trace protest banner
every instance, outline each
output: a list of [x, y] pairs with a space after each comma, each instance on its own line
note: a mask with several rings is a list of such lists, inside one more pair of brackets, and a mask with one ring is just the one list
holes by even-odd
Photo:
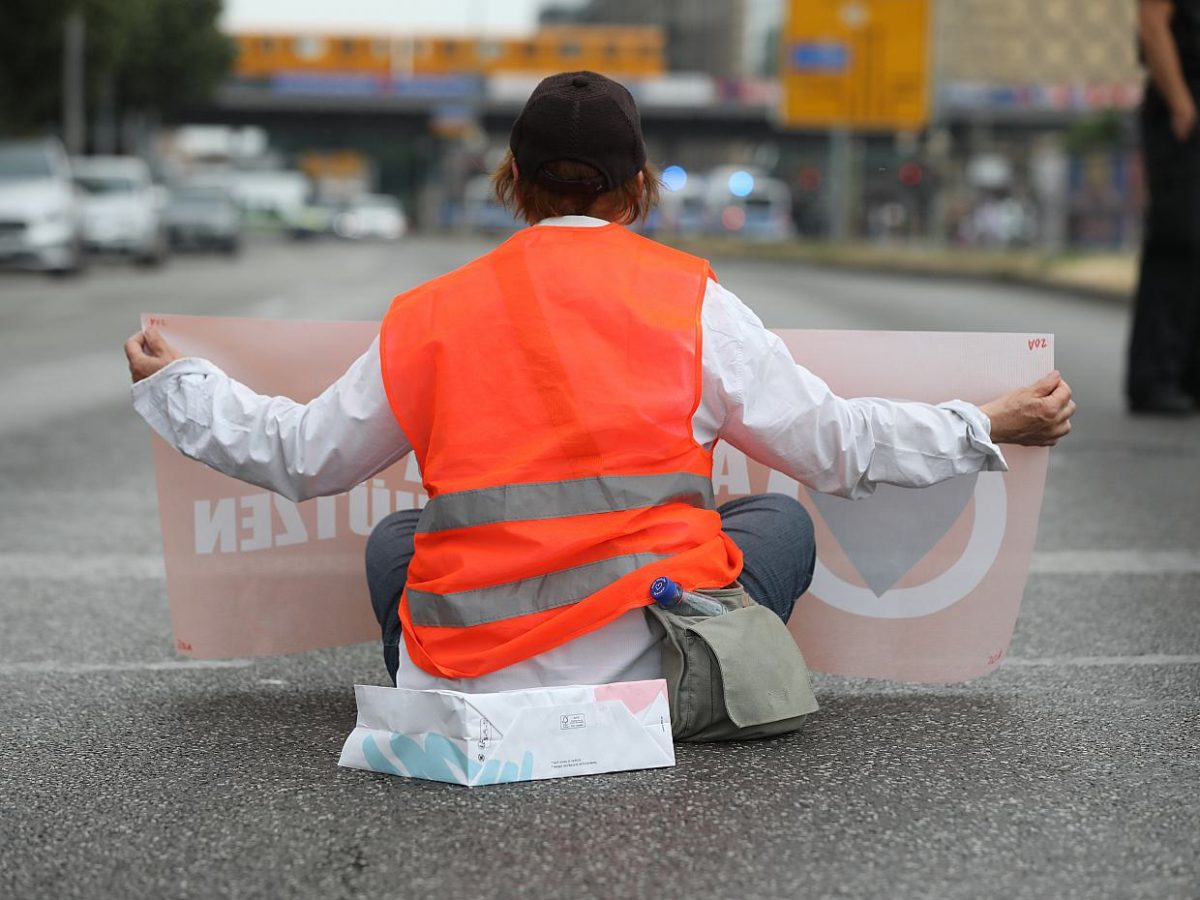
[[[997, 667], [1006, 653], [1018, 615], [1034, 546], [1049, 455], [1047, 448], [1003, 447], [1010, 471], [959, 477], [922, 490], [880, 485], [870, 497], [852, 501], [813, 492], [726, 447], [719, 447], [713, 464], [718, 503], [750, 492], [777, 491], [797, 497], [811, 513], [816, 531], [818, 558], [813, 582], [796, 607], [788, 625], [813, 670], [836, 674], [924, 682], [953, 682], [977, 677]], [[780, 330], [794, 358], [823, 378], [842, 397], [875, 396], [935, 403], [955, 398], [979, 404], [1045, 376], [1053, 367], [1053, 339], [1047, 335]]]
[[[812, 668], [827, 673], [918, 681], [958, 681], [980, 676], [1001, 663], [1016, 622], [1035, 539], [1048, 458], [1047, 449], [1005, 447], [1010, 472], [961, 477], [921, 491], [883, 485], [869, 498], [853, 501], [816, 494], [721, 442], [715, 452], [714, 485], [719, 503], [751, 492], [778, 491], [794, 496], [809, 509], [817, 529], [818, 561], [812, 587], [799, 601], [789, 626]], [[262, 489], [233, 480], [182, 456], [155, 436], [154, 451], [171, 617], [178, 651], [200, 659], [284, 654], [379, 639], [363, 573], [363, 547], [372, 527], [393, 510], [421, 507], [426, 499], [412, 455], [345, 494], [296, 504]], [[1048, 335], [807, 331], [779, 331], [796, 360], [825, 379], [842, 396], [877, 396], [931, 402], [956, 398], [979, 403], [1040, 378], [1053, 368], [1053, 341]], [[369, 346], [379, 327], [374, 323], [308, 322], [154, 315], [166, 338], [184, 354], [204, 357], [260, 393], [309, 401], [331, 383]]]

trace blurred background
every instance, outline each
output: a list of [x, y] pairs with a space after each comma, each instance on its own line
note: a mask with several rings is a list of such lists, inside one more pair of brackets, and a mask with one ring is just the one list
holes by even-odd
[[99, 253], [154, 267], [178, 249], [237, 254], [247, 236], [265, 234], [297, 239], [398, 241], [413, 231], [504, 233], [517, 225], [491, 198], [486, 175], [503, 153], [512, 119], [540, 77], [555, 71], [594, 68], [628, 84], [640, 104], [651, 161], [661, 167], [667, 189], [662, 207], [643, 227], [663, 239], [742, 241], [872, 253], [883, 247], [957, 261], [981, 252], [1046, 265], [1061, 261], [1115, 290], [1132, 287], [1143, 197], [1132, 115], [1142, 95], [1135, 41], [1136, 4], [1125, 0], [549, 0], [447, 0], [435, 6], [351, 0], [192, 0], [5, 0], [0, 27], [0, 260], [23, 267], [73, 273]]

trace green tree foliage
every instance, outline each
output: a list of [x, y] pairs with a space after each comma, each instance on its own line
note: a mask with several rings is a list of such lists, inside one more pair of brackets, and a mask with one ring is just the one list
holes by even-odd
[[122, 106], [155, 110], [165, 117], [206, 98], [212, 89], [227, 73], [234, 57], [234, 45], [215, 25], [221, 9], [221, 0], [125, 0], [135, 10], [126, 33], [127, 46], [117, 73], [117, 98]]
[[1068, 131], [1065, 138], [1066, 147], [1070, 153], [1077, 155], [1114, 150], [1121, 146], [1126, 137], [1125, 119], [1120, 111], [1113, 109], [1105, 109], [1090, 114], [1077, 121]]
[[232, 42], [216, 28], [222, 0], [3, 0], [0, 4], [0, 132], [41, 131], [57, 123], [61, 108], [64, 23], [71, 9], [83, 10], [86, 32], [86, 73], [88, 109], [92, 110], [106, 80], [114, 83], [117, 110], [144, 110], [168, 118], [186, 106], [203, 100], [229, 69], [234, 53]]

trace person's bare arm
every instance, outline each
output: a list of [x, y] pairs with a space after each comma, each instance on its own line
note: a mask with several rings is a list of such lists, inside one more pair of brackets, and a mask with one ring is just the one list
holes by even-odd
[[1139, 8], [1139, 37], [1145, 54], [1147, 66], [1154, 84], [1165, 99], [1171, 111], [1172, 129], [1178, 141], [1185, 141], [1196, 127], [1197, 119], [1196, 103], [1185, 81], [1178, 50], [1171, 29], [1171, 21], [1175, 11], [1174, 0], [1141, 0]]
[[1070, 420], [1076, 410], [1070, 387], [1062, 378], [1060, 372], [1054, 371], [1033, 385], [1009, 393], [979, 407], [991, 422], [991, 440], [996, 443], [1018, 444], [1030, 446], [1053, 446], [1071, 431]]

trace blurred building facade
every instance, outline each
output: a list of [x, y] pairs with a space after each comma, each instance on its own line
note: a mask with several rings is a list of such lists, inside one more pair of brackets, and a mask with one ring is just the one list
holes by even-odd
[[[902, 239], [930, 237], [971, 243], [1124, 246], [1134, 242], [1140, 186], [1130, 123], [1143, 78], [1136, 55], [1135, 0], [628, 0], [560, 0], [545, 7], [536, 30], [524, 35], [432, 35], [285, 31], [238, 33], [235, 75], [212, 116], [269, 116], [285, 149], [358, 149], [378, 160], [382, 183], [412, 194], [430, 177], [449, 184], [449, 195], [488, 167], [489, 148], [501, 147], [511, 118], [538, 79], [548, 72], [585, 68], [603, 71], [628, 83], [641, 106], [653, 160], [697, 173], [730, 164], [781, 177], [793, 191], [795, 226], [805, 234], [830, 234], [840, 188], [854, 233]], [[872, 11], [904, 14], [919, 4], [931, 11], [929, 71], [910, 79], [932, 99], [932, 115], [901, 124], [896, 120], [857, 131], [839, 182], [828, 121], [784, 124], [779, 102], [799, 45], [787, 21], [814, 21], [814, 13], [868, 22]], [[842, 39], [814, 33], [806, 60], [832, 65], [835, 55], [812, 55]], [[320, 125], [355, 115], [367, 137]], [[373, 110], [411, 140], [384, 140]], [[902, 44], [915, 38], [897, 29], [886, 34]]]
[[934, 92], [941, 117], [969, 114], [1013, 119], [1075, 115], [1110, 107], [1128, 109], [1137, 104], [1142, 76], [1137, 59], [1135, 35], [1137, 4], [1129, 0], [938, 0], [936, 10]]
[[641, 0], [589, 0], [581, 6], [554, 6], [542, 11], [542, 24], [574, 23], [644, 25], [661, 26], [666, 36], [667, 69], [674, 72], [700, 72], [719, 78], [736, 78], [745, 75], [743, 38], [746, 20], [746, 0], [662, 0], [652, 3]]
[[430, 36], [272, 31], [241, 32], [234, 36], [237, 52], [234, 75], [243, 80], [266, 80], [308, 76], [324, 77], [327, 86], [336, 87], [338, 77], [344, 90], [354, 89], [353, 78], [366, 79], [361, 87], [386, 87], [370, 80], [430, 76], [488, 75], [516, 72], [544, 73], [581, 68], [602, 69], [621, 77], [646, 78], [663, 74], [665, 63], [663, 30], [657, 26], [589, 25], [564, 25], [541, 28], [531, 35], [519, 37]]
[[939, 0], [937, 7], [938, 80], [978, 82], [1015, 85], [1034, 83], [1098, 84], [1135, 82], [1140, 78], [1135, 50], [1134, 25], [1138, 9], [1132, 0]]
[[1139, 239], [1141, 180], [1132, 122], [1144, 77], [1138, 60], [1136, 30], [1137, 2], [1120, 0], [937, 0], [933, 84], [935, 102], [934, 141], [925, 145], [939, 178], [938, 193], [929, 204], [928, 220], [933, 234], [964, 243], [1027, 243], [1052, 248], [1068, 245], [1111, 249], [1133, 246]]

